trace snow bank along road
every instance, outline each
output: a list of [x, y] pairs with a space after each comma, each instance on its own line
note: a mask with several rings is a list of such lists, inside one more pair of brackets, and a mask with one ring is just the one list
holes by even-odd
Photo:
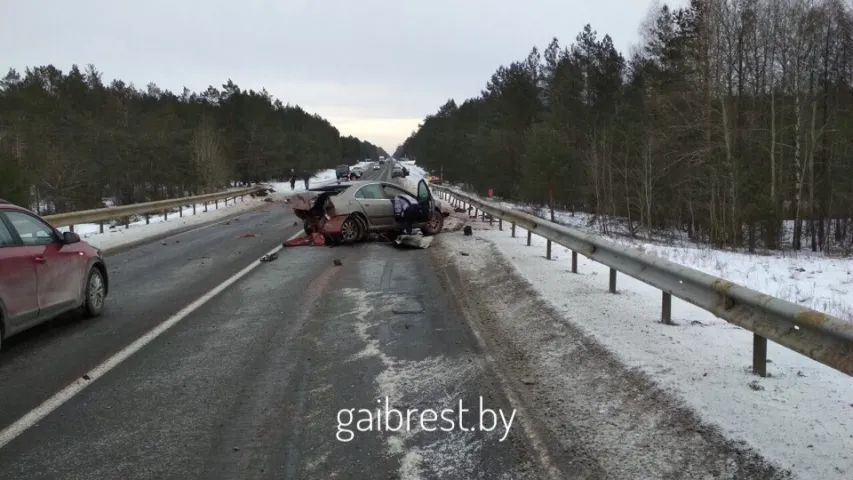
[[[301, 247], [280, 251], [276, 261], [258, 264], [255, 260], [301, 229], [284, 203], [271, 203], [235, 218], [108, 257], [113, 286], [105, 315], [95, 320], [64, 317], [9, 340], [0, 358], [0, 479], [56, 478], [81, 479], [390, 478], [531, 479], [552, 478], [784, 478], [784, 474], [743, 446], [732, 444], [635, 372], [623, 368], [615, 359], [545, 306], [492, 250], [460, 252], [459, 231], [438, 236], [429, 250], [403, 251], [378, 243], [332, 248]], [[561, 344], [561, 351], [537, 347]], [[388, 178], [388, 166], [375, 174]]]

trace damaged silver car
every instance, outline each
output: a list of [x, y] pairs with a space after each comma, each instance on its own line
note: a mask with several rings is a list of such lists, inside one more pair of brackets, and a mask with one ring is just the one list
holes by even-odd
[[420, 208], [418, 216], [411, 226], [420, 230], [426, 236], [434, 235], [441, 232], [444, 222], [444, 215], [436, 203], [426, 182], [422, 180], [417, 184], [417, 194], [412, 193], [394, 184], [378, 181], [350, 181], [314, 188], [305, 193], [295, 195], [292, 202], [295, 214], [304, 221], [304, 228], [307, 235], [319, 233], [331, 244], [354, 243], [367, 240], [371, 233], [381, 233], [389, 239], [396, 239], [407, 227], [395, 217], [394, 200], [398, 195], [407, 195], [415, 198]]

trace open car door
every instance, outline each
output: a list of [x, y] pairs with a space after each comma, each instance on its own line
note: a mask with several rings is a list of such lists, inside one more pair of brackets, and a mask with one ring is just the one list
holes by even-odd
[[435, 209], [434, 201], [431, 195], [431, 192], [425, 180], [421, 179], [418, 184], [417, 189], [417, 198], [420, 209], [421, 217], [422, 215], [421, 221], [428, 221]]

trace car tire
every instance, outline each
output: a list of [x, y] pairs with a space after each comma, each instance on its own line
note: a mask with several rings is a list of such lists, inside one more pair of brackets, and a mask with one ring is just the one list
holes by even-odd
[[106, 284], [102, 273], [98, 268], [94, 267], [90, 270], [87, 280], [84, 299], [82, 307], [83, 313], [87, 318], [93, 318], [98, 317], [102, 314], [105, 302], [106, 292]]
[[348, 244], [355, 243], [359, 241], [363, 238], [364, 234], [362, 227], [362, 224], [358, 219], [351, 215], [342, 223], [340, 232], [341, 243]]
[[369, 234], [369, 226], [367, 220], [363, 216], [359, 215], [354, 215], [354, 217], [361, 227], [361, 234], [358, 241], [367, 241]]
[[441, 212], [437, 210], [433, 210], [430, 218], [426, 226], [420, 229], [424, 236], [428, 236], [435, 235], [441, 232], [443, 226], [444, 218]]

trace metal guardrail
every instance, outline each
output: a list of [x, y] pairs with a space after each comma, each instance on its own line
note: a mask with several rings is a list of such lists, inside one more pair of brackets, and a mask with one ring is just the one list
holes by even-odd
[[501, 231], [503, 220], [511, 223], [514, 237], [516, 225], [528, 230], [527, 245], [531, 244], [531, 232], [547, 240], [547, 258], [551, 259], [551, 243], [555, 242], [572, 250], [572, 272], [577, 273], [577, 253], [610, 267], [609, 292], [616, 293], [616, 271], [621, 272], [662, 290], [662, 323], [671, 323], [671, 295], [675, 296], [701, 308], [731, 323], [753, 332], [753, 373], [766, 377], [766, 352], [768, 339], [853, 377], [853, 323], [774, 297], [658, 257], [627, 248], [614, 242], [573, 229], [521, 212], [504, 208], [448, 187], [430, 185], [455, 206], [473, 207], [476, 214], [490, 215], [490, 222], [497, 218]]
[[[177, 207], [192, 205], [194, 215], [197, 205], [203, 205], [205, 213], [209, 203], [213, 202], [217, 209], [221, 200], [227, 205], [229, 199], [242, 198], [246, 195], [250, 195], [260, 191], [269, 189], [269, 186], [256, 186], [247, 188], [194, 196], [150, 202], [125, 205], [96, 209], [56, 214], [42, 217], [55, 227], [69, 227], [73, 232], [73, 226], [88, 223], [100, 223], [100, 230], [103, 234], [103, 223], [115, 219], [137, 215], [146, 215], [146, 224], [148, 220], [148, 215], [157, 212], [168, 218], [168, 210]], [[183, 216], [183, 208], [178, 215]]]

